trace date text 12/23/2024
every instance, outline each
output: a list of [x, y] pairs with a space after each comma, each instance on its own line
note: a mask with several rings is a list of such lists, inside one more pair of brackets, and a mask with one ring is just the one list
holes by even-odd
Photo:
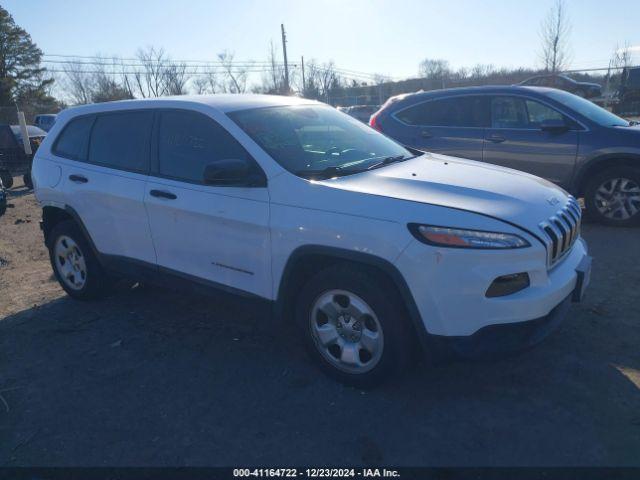
[[363, 468], [359, 469], [349, 468], [309, 468], [305, 469], [287, 468], [271, 468], [265, 469], [261, 468], [255, 469], [242, 468], [233, 470], [233, 476], [238, 478], [243, 477], [274, 478], [280, 477], [289, 478], [354, 478], [358, 477], [367, 478], [399, 478], [400, 474], [397, 470], [381, 468]]

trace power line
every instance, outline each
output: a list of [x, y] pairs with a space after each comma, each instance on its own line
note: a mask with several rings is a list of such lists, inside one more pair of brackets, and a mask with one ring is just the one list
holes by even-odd
[[[179, 65], [183, 62], [171, 61], [169, 60], [165, 62], [161, 61], [153, 61], [146, 63], [115, 62], [95, 61], [83, 61], [61, 60], [42, 60], [42, 63], [57, 65], [83, 65], [104, 66], [108, 66], [112, 67], [116, 66], [137, 67], [144, 67], [150, 65], [161, 65], [165, 64]], [[211, 63], [209, 64], [190, 64], [185, 66], [192, 68], [211, 68], [215, 69], [226, 68], [226, 65], [219, 63]], [[271, 65], [271, 63], [267, 64], [259, 63], [243, 63], [233, 62], [229, 64], [234, 67], [252, 67], [256, 66], [261, 67], [266, 67]], [[281, 63], [276, 62], [276, 65], [283, 65]]]
[[[129, 57], [106, 56], [98, 55], [88, 56], [84, 55], [60, 54], [43, 54], [44, 59], [50, 57], [57, 58], [80, 59], [99, 60], [130, 61], [135, 61], [139, 62], [141, 58]], [[164, 60], [175, 63], [187, 63], [210, 64], [220, 64], [220, 60], [205, 60], [183, 59], [174, 59], [167, 56]], [[230, 63], [253, 64], [269, 64], [272, 62], [266, 61], [243, 60], [245, 61], [237, 60]]]
[[[142, 74], [145, 72], [141, 70], [121, 71], [93, 70], [84, 70], [62, 69], [47, 69], [47, 72], [56, 73], [94, 74], [117, 75], [131, 75]], [[183, 73], [186, 75], [208, 75], [210, 72], [196, 70], [192, 71], [187, 70]], [[241, 71], [248, 73], [263, 73], [271, 71], [265, 68], [260, 69], [247, 69]]]
[[[133, 58], [106, 56], [93, 56], [61, 54], [46, 54], [42, 57], [53, 57], [54, 59], [43, 59], [43, 63], [57, 65], [89, 65], [115, 67], [119, 66], [130, 67], [144, 67], [148, 64], [143, 64], [139, 58]], [[334, 67], [333, 71], [351, 79], [372, 81], [379, 76], [388, 81], [393, 79], [391, 76], [375, 74], [344, 68]], [[184, 63], [189, 67], [197, 68], [224, 69], [228, 68], [219, 61], [213, 60], [181, 60], [166, 58], [167, 63], [179, 64]], [[274, 64], [278, 66], [285, 66], [285, 62], [255, 61], [238, 61], [229, 62], [231, 66], [235, 68], [269, 67]], [[332, 69], [316, 65], [316, 69], [323, 72], [329, 71]], [[288, 67], [297, 67], [298, 65], [289, 63]], [[151, 61], [150, 63], [155, 64], [162, 63], [157, 61]], [[68, 59], [72, 60], [59, 60], [59, 58]], [[80, 62], [76, 59], [82, 59]], [[48, 71], [54, 71], [52, 68]]]

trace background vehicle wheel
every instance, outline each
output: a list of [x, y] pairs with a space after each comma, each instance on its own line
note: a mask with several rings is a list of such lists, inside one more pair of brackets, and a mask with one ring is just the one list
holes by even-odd
[[13, 176], [6, 170], [0, 170], [0, 179], [6, 189], [10, 189], [13, 185]]
[[613, 167], [595, 175], [588, 183], [585, 190], [585, 205], [587, 213], [590, 219], [607, 225], [625, 227], [640, 225], [640, 169], [628, 167]]
[[110, 285], [109, 279], [98, 262], [88, 242], [74, 221], [65, 221], [56, 225], [50, 233], [48, 241], [49, 256], [54, 273], [62, 288], [73, 298], [84, 300], [100, 298], [108, 292]]
[[26, 187], [32, 190], [33, 186], [31, 175], [30, 173], [25, 173], [23, 176], [23, 182]]
[[331, 267], [319, 272], [306, 283], [297, 300], [295, 317], [304, 337], [305, 343], [311, 355], [326, 373], [344, 383], [363, 388], [374, 386], [400, 370], [407, 364], [411, 354], [412, 344], [407, 326], [406, 311], [395, 293], [395, 289], [373, 272], [344, 265]]

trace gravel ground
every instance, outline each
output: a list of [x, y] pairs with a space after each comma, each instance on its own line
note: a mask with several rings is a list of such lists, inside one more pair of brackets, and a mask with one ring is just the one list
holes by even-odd
[[40, 214], [33, 195], [19, 184], [10, 191], [10, 208], [0, 220], [0, 466], [146, 466], [345, 465], [362, 464], [415, 465], [640, 466], [640, 231], [585, 225], [583, 230], [594, 258], [592, 284], [585, 302], [574, 306], [570, 316], [557, 332], [536, 348], [513, 358], [490, 362], [461, 362], [429, 368], [423, 365], [377, 390], [365, 392], [338, 385], [315, 370], [293, 336], [273, 323], [265, 307], [226, 296], [202, 297], [147, 287], [120, 286], [111, 298], [90, 304], [69, 299], [53, 279], [38, 224]]

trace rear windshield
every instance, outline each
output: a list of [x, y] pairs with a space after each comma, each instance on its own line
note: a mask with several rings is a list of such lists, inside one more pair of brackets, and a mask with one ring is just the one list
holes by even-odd
[[583, 98], [560, 90], [556, 90], [546, 93], [549, 97], [594, 122], [603, 126], [629, 126], [629, 122]]

